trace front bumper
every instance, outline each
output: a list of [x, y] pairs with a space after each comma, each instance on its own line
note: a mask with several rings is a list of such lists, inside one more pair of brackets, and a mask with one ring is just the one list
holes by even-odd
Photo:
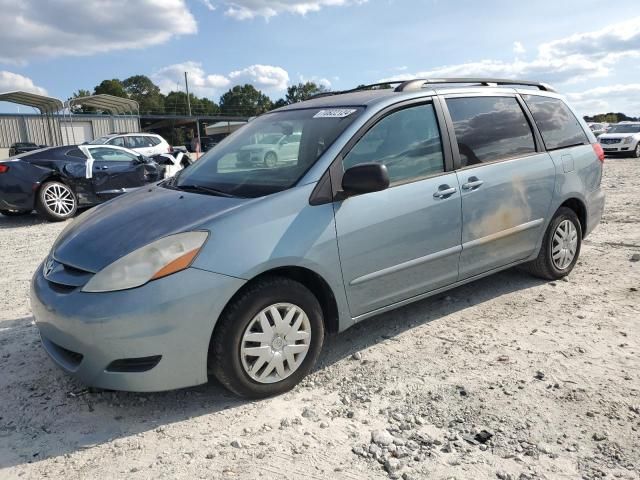
[[[207, 382], [207, 357], [210, 338], [217, 319], [231, 296], [244, 284], [243, 280], [194, 268], [190, 268], [135, 289], [103, 293], [86, 293], [76, 289], [61, 288], [44, 279], [41, 265], [34, 275], [31, 284], [31, 305], [44, 348], [58, 366], [87, 385], [107, 389], [144, 392], [169, 390], [201, 384]], [[122, 365], [122, 360], [153, 358], [152, 368], [142, 371], [119, 371], [107, 370], [112, 365]]]
[[637, 144], [637, 142], [625, 143], [620, 142], [616, 143], [610, 143], [612, 144], [605, 143], [601, 143], [601, 145], [605, 154], [622, 154], [627, 153], [629, 154], [634, 152]]

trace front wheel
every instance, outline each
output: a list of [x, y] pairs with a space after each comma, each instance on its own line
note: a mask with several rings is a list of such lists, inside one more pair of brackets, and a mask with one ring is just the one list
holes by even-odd
[[38, 193], [36, 208], [39, 214], [49, 221], [63, 221], [74, 216], [77, 210], [78, 206], [77, 198], [69, 186], [61, 182], [55, 181], [50, 181], [43, 184]]
[[535, 260], [525, 265], [529, 272], [538, 277], [550, 280], [559, 279], [569, 274], [574, 267], [578, 259], [581, 247], [582, 235], [582, 228], [576, 213], [567, 207], [561, 207], [556, 213], [548, 227], [538, 256]]
[[269, 168], [272, 168], [276, 166], [278, 160], [277, 156], [275, 152], [268, 152], [265, 154], [264, 161], [264, 165]]
[[324, 338], [324, 330], [322, 310], [316, 297], [302, 284], [284, 277], [270, 277], [258, 281], [250, 286], [229, 304], [220, 318], [211, 341], [209, 357], [209, 369], [224, 386], [238, 395], [249, 398], [264, 398], [288, 391], [301, 381], [314, 366], [320, 353]]
[[640, 158], [640, 141], [639, 141], [636, 146], [633, 153], [635, 154], [633, 156], [636, 158]]

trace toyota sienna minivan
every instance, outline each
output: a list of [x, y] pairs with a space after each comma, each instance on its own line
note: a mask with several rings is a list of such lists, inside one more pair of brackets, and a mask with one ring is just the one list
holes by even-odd
[[[264, 114], [237, 131], [175, 177], [134, 191], [86, 212], [68, 225], [32, 278], [31, 303], [44, 348], [58, 366], [92, 387], [133, 391], [157, 391], [203, 384], [211, 374], [237, 395], [258, 399], [290, 390], [315, 366], [327, 334], [339, 332], [369, 317], [520, 264], [542, 279], [558, 279], [569, 274], [578, 260], [582, 241], [599, 223], [605, 202], [601, 184], [604, 153], [588, 127], [552, 88], [542, 83], [493, 79], [440, 79], [405, 81], [320, 96]], [[295, 154], [276, 162], [242, 162], [239, 155], [252, 145], [261, 145], [274, 136], [297, 138]]]

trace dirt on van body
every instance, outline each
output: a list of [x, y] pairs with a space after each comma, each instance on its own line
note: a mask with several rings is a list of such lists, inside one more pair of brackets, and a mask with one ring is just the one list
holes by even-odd
[[515, 268], [364, 322], [328, 341], [318, 369], [291, 393], [252, 403], [235, 398], [215, 383], [179, 391], [153, 394], [90, 391], [58, 370], [42, 350], [28, 303], [29, 278], [64, 225], [44, 223], [36, 217], [0, 218], [1, 279], [0, 284], [0, 478], [210, 478], [233, 479], [496, 478], [501, 479], [640, 478], [640, 210], [640, 161], [631, 159], [607, 160], [603, 184], [608, 196], [603, 222], [585, 242], [579, 264], [566, 280], [545, 283]]

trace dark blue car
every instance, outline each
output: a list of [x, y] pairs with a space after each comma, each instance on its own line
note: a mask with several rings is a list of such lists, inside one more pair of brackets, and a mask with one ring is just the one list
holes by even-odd
[[40, 215], [51, 221], [60, 221], [74, 216], [79, 207], [96, 205], [133, 189], [163, 178], [163, 168], [152, 160], [126, 148], [102, 145], [81, 145], [47, 148], [25, 153], [0, 162], [0, 211], [3, 215], [12, 216], [27, 214], [36, 209]]

